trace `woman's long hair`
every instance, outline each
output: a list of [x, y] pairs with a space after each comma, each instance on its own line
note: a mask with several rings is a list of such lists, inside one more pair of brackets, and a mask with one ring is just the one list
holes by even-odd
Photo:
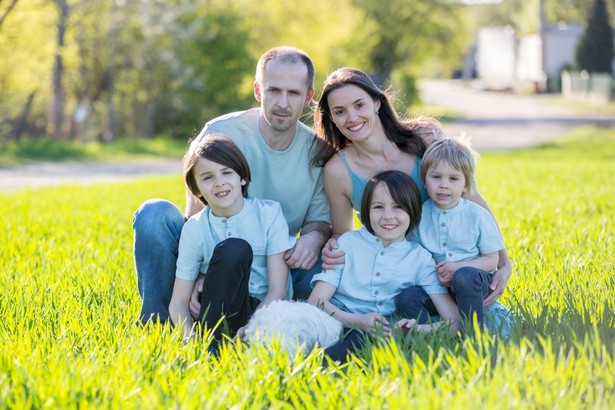
[[325, 162], [337, 152], [345, 147], [349, 142], [339, 129], [335, 125], [331, 117], [331, 112], [328, 101], [329, 94], [333, 91], [348, 85], [354, 85], [365, 91], [375, 102], [380, 100], [380, 107], [377, 114], [382, 124], [386, 137], [395, 144], [403, 152], [421, 158], [426, 148], [425, 143], [409, 122], [400, 118], [395, 109], [388, 94], [380, 89], [367, 74], [358, 69], [345, 67], [337, 69], [328, 76], [324, 82], [322, 95], [314, 110], [314, 126], [318, 136], [326, 141], [329, 145], [323, 145], [316, 155], [318, 160]]

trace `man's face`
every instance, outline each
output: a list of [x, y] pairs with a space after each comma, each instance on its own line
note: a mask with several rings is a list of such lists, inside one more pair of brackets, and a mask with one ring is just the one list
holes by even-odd
[[281, 62], [277, 60], [271, 60], [266, 65], [262, 77], [262, 83], [255, 82], [254, 89], [256, 100], [260, 102], [262, 113], [267, 124], [277, 133], [294, 132], [297, 122], [302, 114], [304, 108], [308, 106], [314, 94], [314, 90], [308, 90], [307, 83], [307, 67], [302, 63], [295, 63]]

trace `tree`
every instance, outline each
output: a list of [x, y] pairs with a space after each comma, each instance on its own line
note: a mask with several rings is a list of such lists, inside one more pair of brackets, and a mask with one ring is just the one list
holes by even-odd
[[12, 10], [15, 6], [18, 0], [12, 0], [4, 11], [0, 11], [0, 26], [2, 26], [2, 24], [8, 15]]
[[612, 73], [612, 62], [615, 55], [613, 37], [613, 30], [609, 23], [608, 11], [604, 0], [595, 0], [589, 18], [587, 27], [578, 44], [576, 52], [576, 56], [577, 64], [581, 70], [586, 70], [591, 73]]
[[368, 56], [369, 65], [365, 70], [371, 70], [371, 76], [376, 83], [382, 86], [392, 80], [393, 74], [397, 75], [399, 82], [394, 88], [401, 89], [411, 101], [417, 100], [414, 81], [418, 71], [427, 62], [438, 60], [437, 66], [440, 72], [432, 72], [431, 75], [442, 75], [445, 67], [453, 61], [457, 64], [467, 46], [466, 42], [464, 24], [462, 20], [461, 5], [449, 0], [417, 0], [410, 2], [406, 0], [391, 0], [384, 2], [377, 0], [355, 0], [353, 4], [364, 12], [365, 22], [361, 28], [363, 32], [357, 40], [362, 42], [361, 47]]
[[65, 92], [63, 84], [64, 66], [64, 60], [63, 56], [65, 41], [65, 35], [68, 22], [69, 10], [69, 6], [66, 0], [56, 0], [55, 4], [58, 8], [58, 13], [56, 43], [56, 53], [54, 61], [52, 80], [53, 92], [52, 119], [53, 129], [53, 135], [56, 140], [64, 137], [65, 97]]

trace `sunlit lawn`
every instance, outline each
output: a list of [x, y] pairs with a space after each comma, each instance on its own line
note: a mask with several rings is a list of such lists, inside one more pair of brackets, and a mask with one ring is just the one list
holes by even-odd
[[183, 344], [174, 329], [157, 327], [144, 329], [134, 326], [139, 307], [132, 257], [131, 213], [147, 198], [163, 197], [183, 206], [183, 190], [180, 176], [142, 179], [131, 183], [85, 187], [64, 187], [0, 194], [0, 258], [2, 262], [0, 300], [0, 408], [106, 408], [129, 409], [178, 408], [359, 408], [536, 409], [615, 408], [615, 290], [613, 232], [615, 185], [615, 130], [580, 129], [564, 143], [508, 153], [483, 154], [479, 166], [479, 188], [498, 218], [514, 265], [514, 276], [502, 301], [518, 314], [512, 338], [506, 344], [487, 335], [459, 340], [439, 334], [375, 348], [345, 366], [321, 365], [321, 351], [290, 363], [283, 354], [240, 345], [223, 347], [219, 360], [207, 354], [206, 343]]

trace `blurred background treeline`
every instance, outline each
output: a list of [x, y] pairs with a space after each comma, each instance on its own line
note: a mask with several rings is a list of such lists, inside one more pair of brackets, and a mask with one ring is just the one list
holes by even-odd
[[415, 82], [420, 78], [448, 78], [460, 69], [480, 26], [512, 26], [518, 35], [537, 33], [544, 24], [576, 24], [586, 27], [596, 2], [606, 6], [605, 16], [614, 16], [615, 0], [504, 0], [500, 1], [406, 0], [257, 0], [0, 0], [0, 143], [37, 138], [86, 141], [110, 141], [128, 137], [150, 138], [163, 135], [185, 140], [208, 120], [222, 113], [249, 108], [255, 104], [252, 89], [256, 61], [263, 51], [276, 45], [292, 45], [307, 51], [316, 64], [316, 98], [325, 75], [339, 66], [354, 66], [369, 72], [380, 85], [392, 87], [404, 107], [419, 102]]

